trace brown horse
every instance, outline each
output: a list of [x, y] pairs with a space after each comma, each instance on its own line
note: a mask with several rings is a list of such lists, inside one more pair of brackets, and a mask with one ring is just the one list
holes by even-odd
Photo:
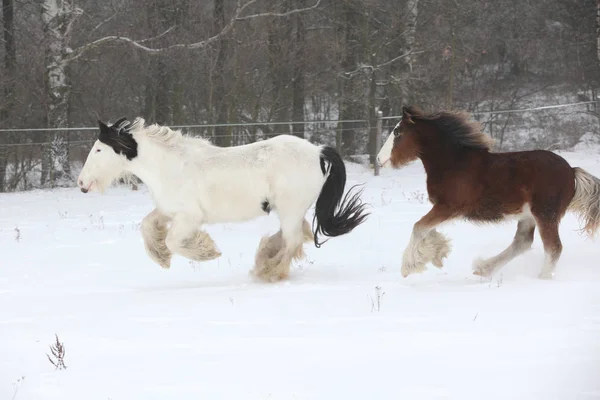
[[469, 114], [458, 112], [443, 112], [427, 114], [415, 107], [403, 107], [403, 115], [376, 158], [381, 165], [399, 168], [417, 159], [421, 160], [427, 175], [427, 191], [433, 208], [414, 225], [411, 238], [403, 256], [402, 273], [404, 277], [425, 270], [428, 261], [440, 269], [450, 250], [449, 240], [435, 229], [442, 222], [458, 218], [477, 223], [495, 223], [511, 218], [518, 219], [518, 226], [512, 244], [499, 254], [486, 260], [480, 259], [474, 261], [473, 274], [489, 277], [517, 256], [531, 248], [536, 225], [544, 245], [545, 261], [539, 277], [543, 279], [552, 279], [562, 249], [558, 225], [568, 209], [576, 213], [584, 223], [584, 231], [592, 237], [600, 225], [600, 180], [581, 168], [572, 168], [565, 159], [549, 151], [539, 150], [497, 153], [491, 152], [492, 139], [483, 133], [479, 123], [469, 120]]

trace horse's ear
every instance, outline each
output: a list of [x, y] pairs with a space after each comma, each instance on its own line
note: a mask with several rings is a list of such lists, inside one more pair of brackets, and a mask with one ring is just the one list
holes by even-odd
[[98, 121], [99, 128], [101, 133], [110, 133], [110, 127], [109, 127], [104, 123], [102, 121], [98, 120], [97, 123]]
[[409, 123], [414, 124], [414, 122], [412, 118], [412, 114], [410, 110], [409, 111], [409, 107], [403, 106], [402, 111], [402, 119], [408, 122]]

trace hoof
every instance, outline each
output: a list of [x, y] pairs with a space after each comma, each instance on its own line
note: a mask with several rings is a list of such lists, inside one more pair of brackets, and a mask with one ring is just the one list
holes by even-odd
[[538, 275], [538, 277], [539, 279], [544, 280], [551, 280], [553, 279], [555, 274], [552, 272], [543, 272]]
[[473, 275], [484, 277], [489, 277], [494, 274], [493, 273], [493, 269], [485, 262], [486, 261], [478, 257], [473, 263]]
[[171, 264], [172, 254], [169, 252], [165, 254], [150, 254], [150, 258], [162, 268], [165, 269], [169, 269]]
[[433, 266], [434, 266], [439, 269], [443, 268], [443, 260], [448, 256], [446, 255], [442, 256], [442, 255], [438, 256], [437, 256], [431, 261]]
[[422, 273], [426, 271], [427, 269], [424, 263], [420, 264], [404, 264], [401, 269], [401, 271], [403, 278], [407, 278], [410, 275], [416, 273]]
[[249, 275], [258, 280], [269, 283], [275, 283], [280, 281], [285, 280], [289, 277], [289, 273], [282, 272], [274, 274], [263, 273], [263, 272], [256, 269], [252, 269], [254, 270], [249, 271]]

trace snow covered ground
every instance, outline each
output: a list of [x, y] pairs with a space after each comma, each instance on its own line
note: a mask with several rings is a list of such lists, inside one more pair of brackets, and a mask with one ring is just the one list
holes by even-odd
[[[452, 239], [453, 249], [442, 271], [430, 266], [426, 273], [402, 279], [399, 262], [413, 225], [428, 210], [424, 173], [419, 163], [398, 171], [384, 170], [379, 178], [357, 165], [349, 165], [349, 183], [366, 182], [365, 200], [372, 205], [372, 214], [366, 223], [347, 236], [332, 239], [319, 249], [306, 245], [308, 258], [293, 269], [290, 281], [273, 284], [258, 283], [248, 275], [260, 236], [277, 230], [276, 215], [241, 224], [214, 225], [207, 228], [224, 254], [216, 261], [197, 265], [176, 256], [170, 270], [162, 270], [145, 255], [139, 230], [140, 219], [153, 208], [145, 187], [136, 192], [116, 187], [103, 196], [66, 189], [0, 195], [0, 399], [104, 399], [562, 399], [567, 400], [600, 398], [600, 255], [598, 243], [578, 235], [576, 218], [569, 213], [560, 226], [564, 249], [555, 280], [542, 282], [536, 278], [544, 256], [537, 232], [533, 250], [510, 263], [491, 281], [471, 275], [471, 261], [478, 256], [492, 256], [511, 242], [517, 223], [480, 227], [458, 221], [440, 228]], [[573, 163], [600, 176], [600, 159], [596, 151], [587, 153], [562, 153]], [[56, 334], [65, 345], [67, 370], [56, 370], [47, 357]]]

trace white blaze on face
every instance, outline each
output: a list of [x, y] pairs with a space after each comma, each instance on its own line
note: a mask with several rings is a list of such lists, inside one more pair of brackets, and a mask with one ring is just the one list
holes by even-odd
[[389, 165], [389, 161], [391, 156], [391, 152], [393, 148], [394, 138], [395, 138], [393, 130], [384, 144], [381, 148], [377, 156], [377, 162], [383, 167]]

